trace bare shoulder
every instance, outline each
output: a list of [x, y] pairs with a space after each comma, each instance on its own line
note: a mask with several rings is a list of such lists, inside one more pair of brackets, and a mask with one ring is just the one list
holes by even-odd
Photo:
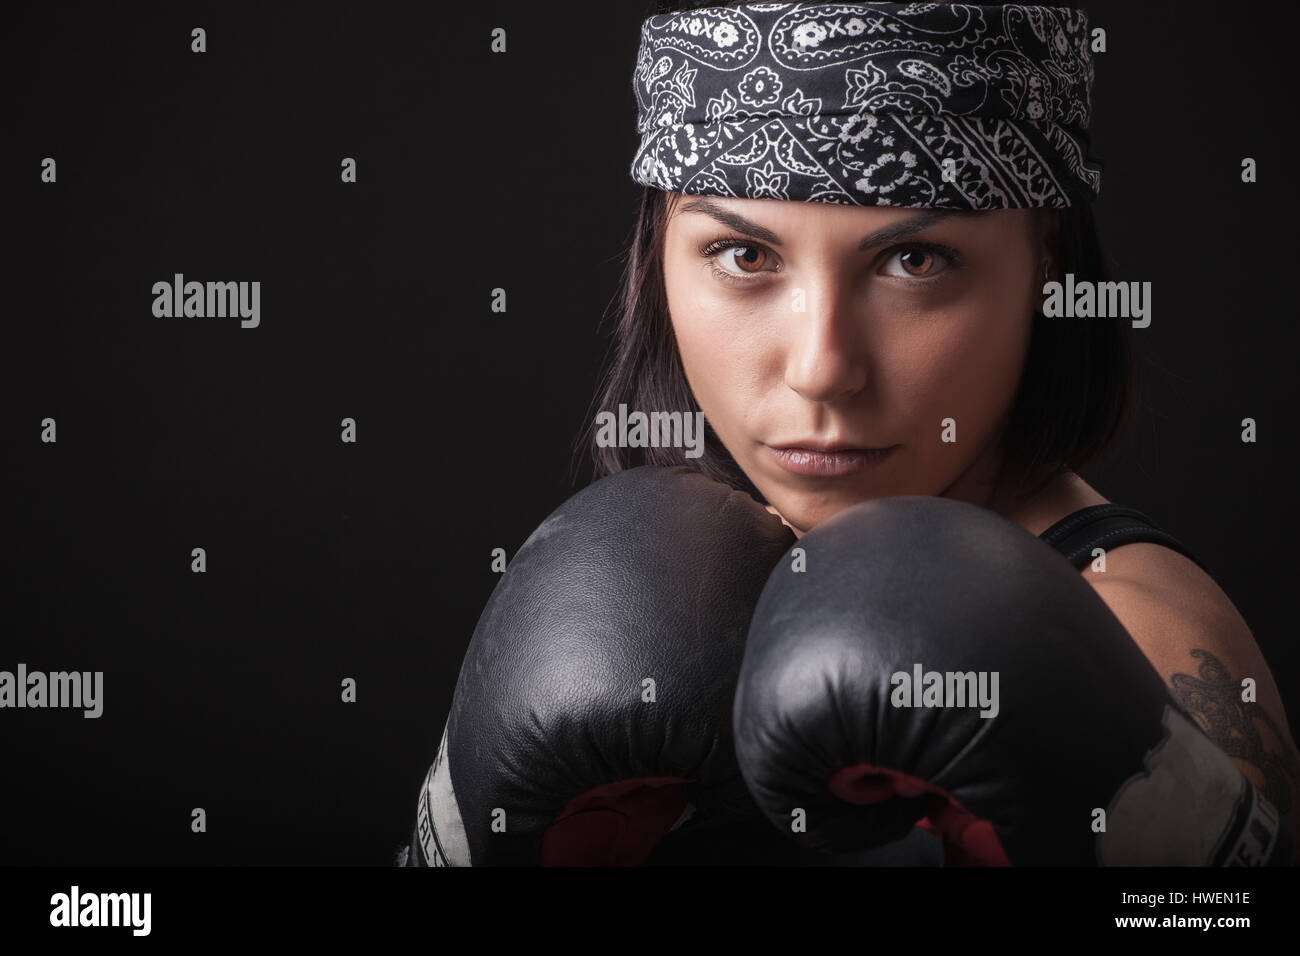
[[[1281, 728], [1287, 728], [1273, 681], [1250, 629], [1231, 600], [1214, 579], [1192, 560], [1165, 546], [1150, 542], [1133, 542], [1106, 550], [1103, 571], [1087, 566], [1082, 573], [1164, 677], [1200, 669], [1203, 664], [1230, 672], [1239, 684], [1246, 675], [1255, 679], [1262, 703], [1275, 705]], [[1061, 518], [1090, 505], [1111, 503], [1077, 475], [1069, 475], [1056, 482], [1031, 510], [1020, 516], [1021, 523], [1036, 536]], [[1213, 656], [1219, 665], [1210, 665], [1207, 656]]]
[[[1205, 708], [1235, 702], [1234, 710], [1255, 714], [1271, 726], [1279, 740], [1294, 746], [1278, 689], [1250, 628], [1230, 598], [1210, 575], [1186, 556], [1156, 543], [1136, 542], [1107, 551], [1105, 572], [1085, 569], [1082, 573], [1169, 684], [1180, 702], [1212, 723], [1227, 714], [1213, 714]], [[1258, 708], [1249, 708], [1249, 699], [1252, 691]]]
[[1187, 557], [1162, 546], [1146, 542], [1124, 545], [1108, 553], [1106, 573], [1082, 572], [1161, 675], [1174, 698], [1259, 789], [1300, 835], [1300, 761], [1277, 685], [1250, 630], [1233, 603], [1211, 577]]
[[1262, 664], [1262, 656], [1245, 620], [1217, 582], [1193, 561], [1168, 547], [1150, 542], [1135, 542], [1110, 549], [1105, 555], [1105, 571], [1086, 568], [1081, 572], [1157, 665], [1166, 661], [1171, 664], [1186, 664], [1190, 645], [1209, 646], [1223, 659], [1242, 666]]
[[[1106, 551], [1104, 572], [1088, 568], [1081, 572], [1154, 666], [1175, 698], [1300, 833], [1300, 761], [1277, 686], [1247, 622], [1219, 584], [1194, 561], [1167, 547], [1152, 542], [1134, 542]], [[1028, 528], [1037, 535], [1062, 517], [1084, 506], [1110, 503], [1076, 475], [1061, 484]]]

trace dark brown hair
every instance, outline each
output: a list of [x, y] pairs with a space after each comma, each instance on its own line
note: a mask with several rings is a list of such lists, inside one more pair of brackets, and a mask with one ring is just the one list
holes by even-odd
[[[1130, 425], [1136, 390], [1134, 353], [1128, 323], [1114, 320], [1084, 321], [1049, 319], [1036, 312], [1024, 370], [1005, 426], [1003, 476], [1014, 476], [1019, 494], [1029, 494], [1062, 471], [1076, 471], [1100, 457]], [[625, 404], [631, 409], [700, 411], [686, 379], [670, 321], [662, 268], [666, 226], [679, 195], [644, 187], [626, 257], [621, 289], [610, 309], [616, 320], [612, 353], [578, 447], [590, 455], [596, 478], [642, 464], [684, 464], [764, 500], [707, 424], [703, 456], [688, 460], [679, 447], [630, 448], [598, 447], [595, 442], [595, 413]], [[1091, 205], [1086, 203], [1058, 210], [1059, 230], [1055, 264], [1057, 278], [1072, 272], [1076, 281], [1109, 282], [1110, 272], [1101, 249]], [[694, 2], [668, 8], [729, 5]], [[1025, 482], [1041, 476], [1027, 492]]]

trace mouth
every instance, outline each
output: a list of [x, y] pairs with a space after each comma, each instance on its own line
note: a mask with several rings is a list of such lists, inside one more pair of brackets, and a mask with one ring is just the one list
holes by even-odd
[[857, 473], [886, 461], [902, 445], [895, 445], [879, 448], [854, 448], [842, 445], [814, 446], [810, 443], [799, 445], [766, 446], [776, 463], [793, 474], [814, 477], [840, 477]]

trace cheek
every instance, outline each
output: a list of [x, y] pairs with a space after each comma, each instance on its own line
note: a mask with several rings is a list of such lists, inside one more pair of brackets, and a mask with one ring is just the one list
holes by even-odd
[[1030, 321], [1017, 304], [991, 301], [962, 307], [925, 324], [924, 328], [896, 340], [889, 380], [895, 387], [895, 397], [924, 439], [938, 437], [942, 418], [956, 420], [958, 441], [972, 448], [989, 433], [1009, 410], [1016, 391], [1028, 344]]
[[743, 430], [743, 424], [759, 403], [769, 371], [775, 367], [765, 346], [764, 322], [759, 311], [741, 313], [712, 294], [705, 281], [675, 276], [671, 269], [666, 271], [669, 312], [678, 350], [689, 385], [707, 419], [724, 443]]
[[731, 447], [735, 436], [743, 431], [757, 391], [755, 374], [750, 362], [744, 356], [739, 337], [727, 334], [726, 326], [706, 319], [701, 311], [688, 312], [673, 311], [673, 324], [680, 356], [687, 381], [698, 405], [713, 429], [726, 446]]

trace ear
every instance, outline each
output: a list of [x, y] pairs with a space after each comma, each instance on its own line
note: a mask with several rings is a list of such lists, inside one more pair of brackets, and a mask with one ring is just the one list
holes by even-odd
[[1037, 210], [1036, 225], [1038, 258], [1040, 274], [1044, 274], [1044, 283], [1056, 277], [1061, 264], [1060, 247], [1060, 214], [1056, 209], [1043, 208]]

